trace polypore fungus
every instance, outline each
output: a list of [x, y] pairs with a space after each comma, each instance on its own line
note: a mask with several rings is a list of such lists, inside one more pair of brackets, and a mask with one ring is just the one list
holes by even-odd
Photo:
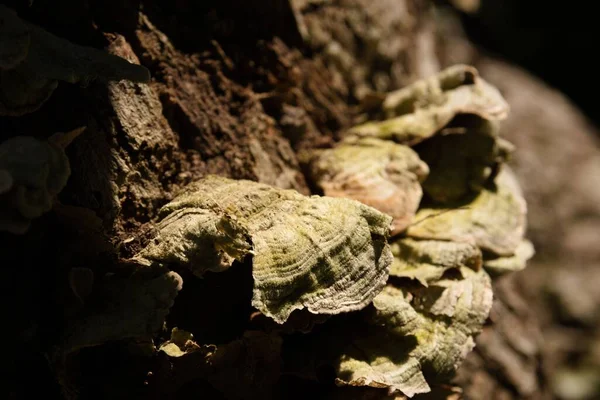
[[326, 196], [351, 198], [373, 207], [393, 217], [393, 234], [403, 230], [411, 223], [422, 197], [421, 183], [427, 176], [429, 168], [410, 147], [374, 138], [365, 138], [341, 143], [333, 149], [315, 151], [307, 157], [307, 167], [311, 179], [323, 192]]
[[476, 272], [467, 268], [460, 268], [462, 278], [444, 279], [424, 290], [411, 292], [390, 284], [374, 299], [372, 311], [366, 322], [372, 327], [365, 335], [357, 337], [350, 348], [340, 357], [337, 367], [339, 384], [380, 387], [388, 387], [390, 392], [400, 391], [408, 396], [431, 391], [428, 379], [432, 382], [451, 375], [475, 345], [473, 336], [480, 331], [489, 313], [492, 303], [491, 281], [483, 270]]
[[285, 362], [294, 374], [309, 377], [316, 372], [312, 368], [326, 365], [333, 367], [337, 376], [336, 383], [341, 386], [371, 387], [385, 389], [392, 395], [404, 394], [409, 397], [431, 391], [431, 386], [451, 376], [475, 345], [474, 336], [479, 333], [488, 316], [492, 303], [491, 279], [482, 268], [478, 271], [459, 266], [457, 273], [433, 282], [427, 287], [418, 286], [412, 287], [391, 280], [370, 306], [353, 318], [339, 320], [310, 337], [296, 339], [289, 347]]
[[209, 176], [189, 186], [176, 198], [161, 210], [162, 221], [158, 224], [156, 238], [134, 258], [142, 262], [175, 263], [189, 266], [198, 276], [207, 271], [219, 271], [230, 267], [234, 261], [252, 254], [252, 273], [254, 280], [252, 305], [279, 323], [284, 323], [294, 310], [305, 308], [316, 314], [336, 314], [362, 309], [372, 301], [385, 284], [392, 255], [386, 240], [389, 234], [391, 218], [354, 200], [314, 196], [309, 198], [291, 190], [283, 190], [250, 181]]
[[498, 137], [497, 122], [507, 116], [508, 106], [498, 91], [480, 78], [474, 68], [458, 64], [445, 70], [434, 77], [417, 82], [403, 89], [386, 95], [380, 107], [384, 120], [364, 123], [349, 130], [344, 137], [374, 137], [412, 146], [429, 168], [430, 172], [423, 184], [423, 191], [435, 202], [455, 201], [471, 193], [479, 192], [485, 184], [492, 181], [512, 150], [513, 145]]
[[515, 178], [509, 168], [504, 168], [492, 186], [483, 190], [477, 195], [463, 201], [447, 205], [446, 208], [421, 208], [415, 217], [416, 221], [406, 232], [409, 237], [424, 239], [450, 240], [474, 243], [482, 249], [500, 256], [512, 256], [523, 239], [526, 226], [526, 204]]
[[415, 279], [425, 286], [442, 278], [445, 272], [451, 269], [466, 267], [478, 271], [482, 265], [482, 254], [479, 248], [473, 243], [436, 240], [417, 240], [409, 238], [402, 238], [391, 245], [394, 256], [394, 260], [390, 269], [390, 275], [395, 277]]
[[[308, 157], [307, 168], [314, 184], [328, 194], [358, 199], [398, 218], [389, 204], [406, 204], [405, 199], [413, 195], [419, 209], [414, 217], [408, 211], [404, 234], [391, 243], [394, 260], [390, 268], [390, 278], [385, 288], [359, 316], [329, 320], [314, 337], [295, 341], [286, 360], [294, 373], [309, 377], [316, 372], [309, 366], [329, 365], [336, 370], [338, 385], [385, 388], [393, 395], [399, 392], [407, 396], [429, 392], [432, 384], [442, 382], [453, 374], [474, 345], [474, 336], [480, 332], [492, 306], [491, 281], [484, 267], [497, 274], [521, 268], [533, 254], [533, 247], [523, 238], [526, 225], [526, 205], [518, 185], [510, 170], [503, 166], [513, 146], [498, 136], [497, 121], [505, 118], [508, 108], [498, 91], [480, 79], [472, 67], [456, 66], [442, 72], [438, 75], [386, 96], [381, 106], [385, 121], [365, 123], [348, 131], [343, 141], [332, 149], [315, 151]], [[419, 180], [416, 171], [430, 171], [425, 180]], [[420, 189], [413, 186], [420, 185], [426, 195], [422, 201]], [[388, 166], [394, 163], [397, 167], [391, 175]], [[333, 345], [330, 337], [335, 337], [339, 340]]]
[[383, 121], [368, 122], [357, 126], [348, 131], [347, 135], [363, 137], [375, 137], [394, 141], [401, 144], [414, 145], [434, 135], [447, 125], [458, 115], [474, 115], [486, 120], [495, 121], [505, 119], [508, 113], [509, 108], [497, 89], [480, 78], [475, 68], [463, 65], [455, 65], [430, 78], [419, 81], [405, 88], [387, 94], [381, 106], [384, 117]]

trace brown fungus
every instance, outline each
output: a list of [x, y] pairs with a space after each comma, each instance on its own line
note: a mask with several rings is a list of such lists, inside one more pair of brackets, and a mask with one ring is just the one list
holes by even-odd
[[200, 276], [207, 271], [219, 271], [230, 267], [234, 261], [252, 254], [252, 271], [254, 282], [252, 305], [279, 323], [285, 322], [294, 310], [305, 309], [316, 314], [335, 314], [358, 310], [368, 305], [386, 283], [392, 256], [387, 241], [392, 218], [354, 200], [316, 196], [308, 197], [291, 190], [283, 190], [255, 182], [209, 176], [189, 186], [177, 197], [162, 209], [155, 239], [134, 258], [140, 262], [171, 263], [185, 265]]
[[400, 233], [411, 223], [422, 197], [421, 182], [425, 179], [429, 171], [427, 166], [411, 148], [388, 141], [370, 138], [342, 142], [333, 149], [313, 151], [307, 158], [307, 167], [310, 178], [314, 183], [327, 196], [352, 198], [394, 217], [392, 234]]

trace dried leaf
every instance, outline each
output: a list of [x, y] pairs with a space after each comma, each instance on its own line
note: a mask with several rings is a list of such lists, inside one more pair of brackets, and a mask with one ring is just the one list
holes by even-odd
[[442, 240], [452, 240], [477, 244], [480, 248], [501, 256], [512, 256], [523, 239], [526, 226], [526, 204], [517, 182], [511, 171], [504, 167], [496, 179], [495, 187], [487, 188], [474, 198], [455, 204], [451, 204], [448, 210], [436, 208], [424, 208], [419, 210], [415, 218], [417, 222], [408, 228], [407, 235], [414, 238]]
[[[57, 146], [50, 140], [46, 142], [28, 136], [19, 136], [8, 139], [0, 144], [0, 195], [1, 214], [0, 223], [0, 230], [6, 231], [17, 234], [23, 234], [28, 230], [31, 220], [40, 216], [51, 209], [56, 195], [63, 189], [70, 174], [69, 161], [62, 147]], [[73, 131], [79, 134], [83, 130], [80, 128]], [[56, 135], [74, 136], [70, 133]]]
[[182, 279], [176, 272], [167, 272], [156, 277], [148, 278], [142, 276], [136, 277], [109, 277], [99, 284], [98, 289], [90, 298], [90, 302], [97, 306], [88, 306], [86, 314], [71, 322], [66, 330], [61, 348], [65, 354], [87, 347], [96, 346], [109, 341], [151, 336], [161, 329], [177, 294], [182, 286]]
[[409, 147], [372, 138], [366, 138], [354, 141], [341, 143], [333, 149], [314, 151], [309, 158], [308, 165], [310, 177], [316, 186], [323, 190], [325, 196], [352, 198], [394, 217], [392, 233], [399, 233], [409, 225], [419, 205], [422, 195], [421, 183], [429, 172], [427, 165], [420, 160], [418, 155]]
[[465, 267], [478, 271], [482, 264], [482, 253], [474, 243], [431, 240], [416, 240], [409, 238], [399, 240], [391, 245], [394, 260], [390, 269], [390, 276], [417, 279], [422, 285], [427, 286], [431, 282], [439, 280], [447, 270], [454, 268]]
[[535, 250], [533, 244], [527, 240], [523, 240], [516, 249], [514, 255], [510, 256], [494, 258], [494, 259], [485, 260], [483, 264], [488, 271], [498, 274], [523, 270], [526, 266], [528, 260], [532, 258], [535, 254]]
[[339, 358], [338, 371], [338, 384], [387, 388], [390, 392], [399, 391], [410, 397], [416, 394], [429, 392], [433, 379], [442, 379], [454, 373], [462, 361], [474, 346], [473, 336], [481, 330], [492, 305], [492, 292], [490, 279], [483, 270], [476, 272], [467, 268], [460, 268], [463, 279], [444, 279], [412, 294], [401, 288], [388, 285], [373, 301], [374, 309], [366, 322], [370, 325], [368, 332], [353, 340], [353, 344], [344, 355]]
[[506, 118], [508, 111], [508, 106], [498, 91], [478, 76], [477, 71], [472, 67], [461, 65], [456, 65], [445, 70], [431, 78], [417, 82], [407, 87], [387, 95], [382, 106], [386, 120], [375, 122], [370, 122], [354, 127], [348, 131], [346, 135], [364, 137], [374, 137], [391, 140], [401, 144], [414, 145], [432, 136], [443, 128], [455, 117], [460, 114], [475, 115], [483, 119], [493, 121]]
[[47, 100], [57, 86], [57, 80], [86, 85], [93, 80], [97, 79], [106, 81], [127, 79], [136, 82], [147, 82], [150, 78], [149, 71], [144, 67], [130, 63], [126, 60], [97, 49], [76, 45], [64, 39], [55, 36], [39, 27], [21, 20], [13, 10], [0, 4], [0, 115], [22, 115], [36, 110]]
[[161, 210], [162, 221], [157, 225], [157, 238], [136, 256], [136, 260], [164, 263], [175, 263], [189, 266], [198, 276], [207, 271], [218, 271], [230, 267], [234, 260], [252, 254], [254, 284], [252, 306], [282, 324], [294, 310], [305, 308], [316, 314], [336, 314], [363, 309], [382, 288], [388, 276], [388, 268], [393, 258], [387, 242], [391, 218], [354, 200], [313, 196], [307, 197], [291, 190], [282, 190], [254, 182], [210, 176], [187, 187], [184, 192]]

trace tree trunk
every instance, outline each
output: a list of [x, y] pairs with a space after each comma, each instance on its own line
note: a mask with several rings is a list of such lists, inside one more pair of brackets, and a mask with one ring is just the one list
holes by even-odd
[[[187, 395], [223, 398], [221, 393], [202, 380], [178, 386], [163, 358], [144, 357], [139, 346], [117, 342], [84, 350], [60, 370], [50, 356], [67, 321], [83, 309], [73, 270], [92, 269], [95, 276], [124, 273], [122, 264], [147, 244], [159, 211], [184, 186], [209, 174], [255, 181], [308, 194], [316, 191], [306, 180], [297, 157], [304, 150], [329, 146], [339, 140], [338, 134], [356, 122], [361, 108], [370, 101], [369, 92], [394, 90], [432, 74], [448, 63], [427, 0], [369, 0], [171, 1], [34, 1], [31, 5], [17, 0], [9, 2], [20, 17], [75, 43], [105, 50], [149, 69], [153, 78], [149, 85], [125, 81], [77, 86], [61, 82], [52, 96], [39, 110], [21, 117], [0, 117], [4, 138], [27, 134], [44, 140], [56, 132], [67, 132], [83, 125], [85, 131], [66, 148], [72, 174], [52, 211], [35, 220], [25, 235], [0, 234], [4, 274], [2, 293], [8, 334], [3, 390], [10, 399], [28, 398], [41, 387], [47, 395], [59, 398], [182, 398]], [[492, 318], [478, 342], [478, 346], [456, 378], [467, 398], [525, 398], [546, 396], [540, 370], [539, 324], [511, 284], [518, 276], [500, 280]], [[193, 333], [199, 343], [227, 344], [239, 338], [249, 325], [252, 277], [241, 269], [189, 281], [167, 318]], [[329, 397], [331, 388], [287, 377], [278, 383], [277, 390], [285, 395]], [[356, 391], [347, 396], [366, 396]]]

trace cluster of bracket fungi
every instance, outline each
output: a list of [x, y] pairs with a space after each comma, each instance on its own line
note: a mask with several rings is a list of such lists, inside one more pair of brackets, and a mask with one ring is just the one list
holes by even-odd
[[[224, 376], [233, 362], [253, 368], [249, 360], [238, 360], [241, 347], [270, 345], [271, 362], [278, 364], [276, 377], [260, 377], [262, 384], [271, 385], [281, 373], [316, 379], [317, 369], [326, 365], [334, 371], [336, 385], [372, 387], [408, 397], [429, 392], [433, 386], [451, 376], [471, 349], [490, 312], [493, 296], [490, 276], [523, 269], [534, 250], [525, 238], [526, 204], [512, 173], [505, 164], [513, 148], [498, 135], [498, 123], [507, 116], [509, 108], [497, 90], [485, 82], [472, 67], [459, 65], [380, 98], [363, 123], [348, 130], [333, 148], [303, 151], [299, 157], [310, 183], [323, 194], [308, 196], [255, 182], [208, 176], [189, 185], [161, 210], [151, 241], [127, 262], [140, 270], [162, 271], [147, 275], [140, 273], [127, 279], [107, 280], [101, 290], [106, 305], [70, 322], [52, 359], [57, 363], [81, 349], [123, 339], [156, 337], [184, 281], [176, 271], [187, 269], [197, 277], [252, 265], [252, 305], [260, 316], [271, 320], [277, 329], [247, 332], [242, 339], [222, 346], [195, 342], [191, 333], [173, 327], [170, 341], [152, 344], [152, 352], [164, 352], [175, 364], [192, 357], [195, 373], [226, 393], [232, 389]], [[101, 51], [73, 45], [21, 20], [9, 9], [0, 5], [0, 115], [19, 115], [37, 109], [51, 94], [58, 81], [86, 82], [92, 79], [147, 81], [147, 70]], [[28, 137], [15, 137], [0, 143], [0, 229], [15, 234], [25, 233], [32, 219], [51, 209], [54, 196], [65, 186], [70, 170], [64, 148], [81, 130], [55, 136], [47, 142]], [[302, 328], [291, 322], [296, 315], [308, 321]], [[46, 58], [49, 52], [60, 56], [55, 66]], [[92, 279], [81, 270], [81, 280]]]

